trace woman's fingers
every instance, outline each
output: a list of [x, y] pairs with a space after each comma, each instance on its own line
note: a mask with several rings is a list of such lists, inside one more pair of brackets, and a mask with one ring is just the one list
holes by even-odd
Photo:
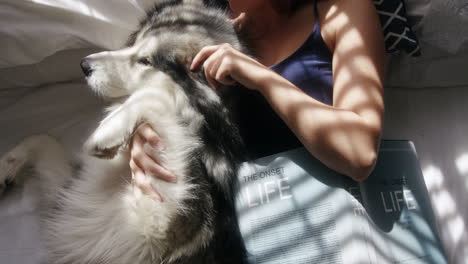
[[130, 161], [129, 163], [132, 174], [132, 184], [136, 192], [140, 192], [150, 197], [155, 200], [163, 202], [163, 200], [160, 194], [153, 188], [151, 178], [153, 177], [170, 182], [176, 182], [176, 178], [174, 174], [160, 165], [158, 158], [158, 155], [163, 151], [164, 147], [158, 134], [147, 124], [143, 124], [138, 127], [132, 139], [130, 149]]
[[203, 65], [205, 69], [205, 74], [209, 73], [208, 74], [210, 78], [222, 84], [227, 85], [231, 85], [235, 83], [235, 82], [230, 75], [230, 72], [232, 68], [232, 58], [230, 54], [227, 54], [232, 51], [224, 51], [221, 47], [206, 60]]
[[223, 44], [221, 45], [209, 46], [202, 48], [198, 54], [194, 58], [192, 62], [191, 69], [193, 71], [197, 70], [201, 64], [203, 65], [205, 77], [208, 82], [213, 88], [217, 88], [219, 85], [219, 83], [226, 85], [232, 85], [237, 82], [232, 78], [231, 73], [234, 64], [235, 50], [228, 44]]
[[221, 83], [225, 85], [232, 85], [236, 83], [236, 82], [232, 77], [230, 74], [231, 72], [232, 67], [231, 62], [227, 61], [228, 62], [224, 61], [223, 62], [222, 64], [221, 62], [217, 69], [213, 74], [214, 75], [216, 80]]
[[[131, 152], [131, 161], [146, 174], [150, 174], [155, 177], [169, 182], [176, 183], [176, 176], [171, 172], [159, 164], [158, 158], [156, 154], [161, 151], [161, 149], [157, 150], [154, 146], [149, 146], [145, 147], [144, 141], [139, 134], [134, 135], [133, 144]], [[159, 144], [159, 149], [161, 145]]]
[[145, 175], [141, 170], [136, 170], [136, 172], [132, 173], [132, 185], [133, 187], [138, 189], [144, 194], [148, 196], [157, 201], [163, 202], [162, 196], [154, 189], [149, 178], [150, 176]]
[[150, 177], [145, 175], [141, 168], [137, 166], [135, 162], [132, 160], [130, 160], [130, 166], [132, 174], [132, 185], [134, 188], [138, 188], [142, 193], [149, 196], [153, 199], [162, 202], [163, 200], [160, 194], [156, 192], [156, 190], [152, 187], [151, 183], [147, 177]]
[[149, 124], [143, 123], [145, 124], [141, 124], [136, 130], [135, 134], [145, 141], [149, 143], [153, 148], [158, 149], [162, 149], [163, 147], [163, 142], [162, 144], [161, 139], [159, 136], [153, 129]]
[[196, 71], [205, 60], [214, 53], [218, 49], [219, 45], [214, 45], [216, 46], [207, 46], [202, 48], [196, 55], [192, 61], [190, 68], [191, 71]]

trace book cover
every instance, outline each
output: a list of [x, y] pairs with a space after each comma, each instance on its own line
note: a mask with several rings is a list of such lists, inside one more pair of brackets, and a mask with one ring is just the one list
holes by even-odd
[[242, 164], [238, 176], [240, 187], [236, 200], [236, 206], [241, 231], [251, 264], [353, 263], [447, 263], [438, 235], [427, 191], [413, 144], [408, 141], [388, 141], [384, 140], [381, 145], [379, 156], [375, 169], [367, 181], [359, 183], [328, 168], [302, 148], [281, 153]]

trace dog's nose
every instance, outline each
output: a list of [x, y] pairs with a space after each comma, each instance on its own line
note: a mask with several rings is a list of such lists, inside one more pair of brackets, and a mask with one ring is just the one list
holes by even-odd
[[80, 65], [83, 72], [86, 77], [88, 77], [92, 72], [93, 71], [90, 65], [88, 60], [86, 59], [82, 59]]

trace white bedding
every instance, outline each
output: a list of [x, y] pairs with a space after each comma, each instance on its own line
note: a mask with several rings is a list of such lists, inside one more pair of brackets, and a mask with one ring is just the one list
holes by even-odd
[[[82, 81], [79, 62], [82, 57], [100, 49], [117, 48], [125, 42], [127, 36], [138, 23], [138, 18], [150, 4], [151, 0], [0, 0], [0, 133], [0, 156], [23, 137], [35, 133], [51, 133], [64, 141], [71, 156], [100, 115], [102, 102], [91, 94]], [[440, 231], [450, 262], [458, 264], [468, 263], [468, 244], [467, 235], [468, 213], [466, 193], [468, 189], [468, 140], [466, 134], [468, 130], [467, 113], [468, 87], [468, 5], [465, 0], [407, 0], [410, 18], [416, 23], [416, 31], [421, 40], [423, 56], [419, 58], [393, 57], [390, 61], [385, 101], [387, 106], [384, 137], [390, 139], [409, 139], [415, 142], [438, 222]], [[7, 197], [0, 199], [0, 264], [19, 263], [40, 263], [44, 256], [41, 246], [37, 244], [36, 210], [31, 190], [26, 188], [16, 193], [7, 192]]]

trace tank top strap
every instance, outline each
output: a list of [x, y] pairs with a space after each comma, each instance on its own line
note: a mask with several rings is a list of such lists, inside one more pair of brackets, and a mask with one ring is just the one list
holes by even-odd
[[314, 0], [314, 12], [315, 18], [318, 22], [319, 18], [318, 5], [318, 0]]

